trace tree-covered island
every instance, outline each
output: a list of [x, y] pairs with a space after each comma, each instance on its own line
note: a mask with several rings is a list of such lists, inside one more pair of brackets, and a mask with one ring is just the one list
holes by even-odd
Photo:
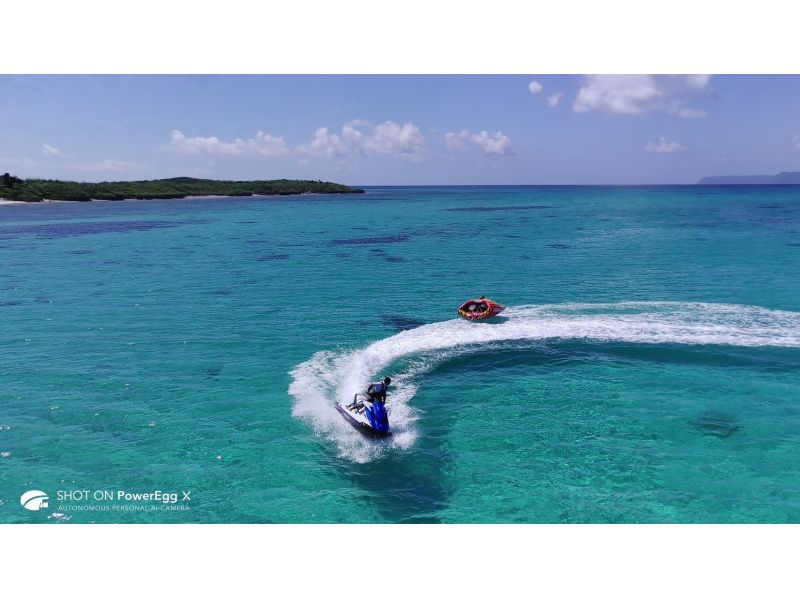
[[22, 179], [6, 173], [0, 177], [0, 198], [13, 201], [36, 202], [47, 200], [74, 201], [140, 199], [173, 199], [194, 196], [235, 196], [365, 193], [363, 189], [358, 189], [335, 183], [309, 180], [294, 180], [228, 181], [183, 177], [155, 180], [88, 183], [67, 181], [38, 179]]

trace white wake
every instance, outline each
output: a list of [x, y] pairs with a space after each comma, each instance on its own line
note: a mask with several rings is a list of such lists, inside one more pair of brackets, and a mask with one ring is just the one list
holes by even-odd
[[[293, 415], [309, 422], [317, 433], [335, 442], [342, 456], [360, 462], [369, 461], [392, 447], [406, 448], [415, 441], [415, 410], [408, 404], [416, 391], [413, 381], [417, 373], [444, 359], [487, 344], [521, 340], [580, 339], [650, 344], [666, 343], [715, 345], [800, 347], [800, 313], [729, 304], [669, 302], [624, 302], [607, 304], [572, 304], [520, 306], [509, 308], [495, 321], [476, 323], [456, 319], [426, 325], [379, 340], [360, 350], [345, 352], [321, 351], [291, 371], [293, 379], [288, 391], [294, 398]], [[363, 390], [372, 378], [383, 376], [386, 371], [393, 379], [390, 400], [390, 420], [394, 433], [389, 442], [376, 442], [363, 438], [343, 420], [334, 407], [334, 400], [352, 399], [354, 393]], [[422, 354], [427, 358], [403, 372], [388, 372], [388, 367], [399, 359]]]

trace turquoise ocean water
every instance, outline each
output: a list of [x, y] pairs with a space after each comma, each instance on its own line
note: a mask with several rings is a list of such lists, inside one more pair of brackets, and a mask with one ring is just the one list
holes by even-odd
[[[0, 225], [0, 522], [800, 522], [800, 187], [408, 187], [370, 188], [364, 196], [207, 199], [1, 206]], [[332, 404], [386, 373], [396, 380], [389, 401], [394, 438], [376, 442], [362, 438], [343, 421]], [[109, 500], [58, 500], [58, 491], [191, 492], [190, 509], [112, 510]], [[455, 319], [458, 304], [481, 293], [509, 306], [503, 317], [482, 324]], [[49, 508], [31, 512], [20, 507], [20, 494], [33, 488], [49, 494]]]

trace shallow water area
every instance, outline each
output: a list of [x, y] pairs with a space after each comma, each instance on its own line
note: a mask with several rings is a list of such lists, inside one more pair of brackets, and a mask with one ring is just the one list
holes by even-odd
[[[361, 196], [263, 197], [5, 206], [0, 213], [0, 406], [0, 522], [800, 522], [800, 292], [800, 189], [792, 187], [415, 187], [370, 189]], [[191, 491], [189, 510], [59, 511], [58, 490]], [[384, 374], [394, 379], [388, 402], [394, 435], [387, 441], [367, 441], [347, 424], [333, 406]], [[464, 300], [484, 294], [509, 307], [499, 318], [476, 324], [456, 318], [456, 309]], [[52, 496], [48, 511], [29, 512], [19, 505], [20, 494], [34, 487]]]

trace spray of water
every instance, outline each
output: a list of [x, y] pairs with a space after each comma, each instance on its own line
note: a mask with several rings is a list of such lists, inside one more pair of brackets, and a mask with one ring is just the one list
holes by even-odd
[[[416, 392], [415, 382], [419, 373], [446, 359], [493, 344], [524, 340], [575, 339], [651, 344], [665, 343], [711, 345], [800, 347], [800, 313], [729, 304], [669, 302], [624, 302], [609, 304], [574, 304], [517, 306], [507, 309], [495, 323], [473, 323], [458, 319], [435, 323], [399, 333], [371, 344], [360, 350], [345, 352], [321, 351], [291, 371], [293, 381], [288, 391], [294, 398], [293, 415], [309, 422], [318, 434], [335, 443], [343, 457], [362, 462], [377, 458], [383, 451], [412, 446], [416, 436], [416, 413], [409, 402]], [[345, 422], [334, 408], [334, 401], [348, 400], [397, 360], [412, 356], [420, 356], [405, 372], [393, 372], [390, 420], [394, 432], [391, 441], [376, 442], [363, 438]]]

